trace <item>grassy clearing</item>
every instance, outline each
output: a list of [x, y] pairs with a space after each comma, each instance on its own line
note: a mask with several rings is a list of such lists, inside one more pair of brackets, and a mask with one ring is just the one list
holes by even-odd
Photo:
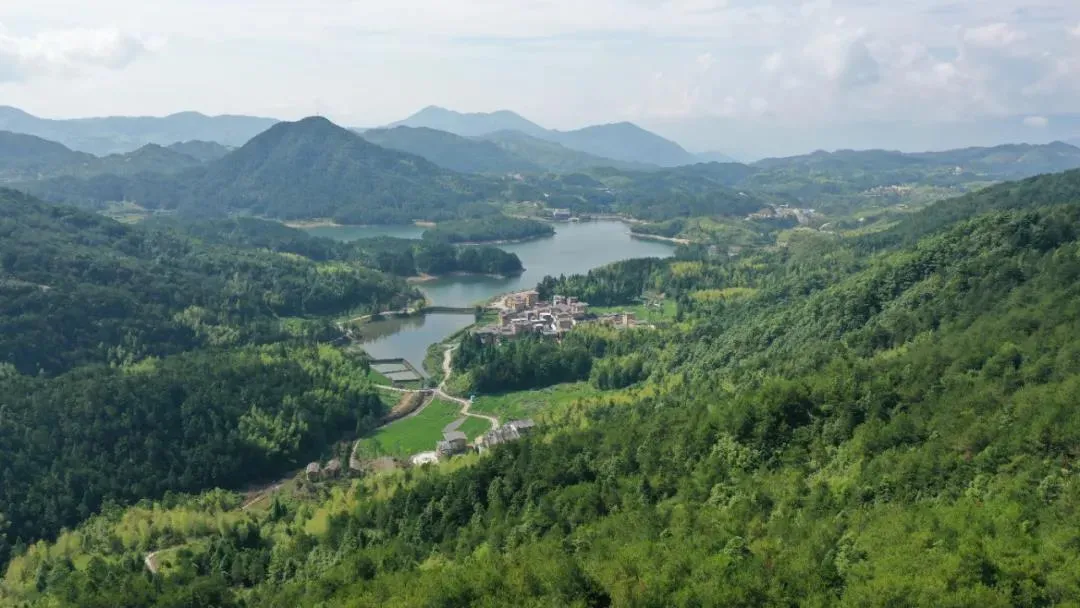
[[436, 442], [442, 438], [443, 428], [457, 419], [459, 415], [460, 407], [454, 403], [436, 399], [418, 415], [395, 422], [381, 429], [371, 436], [361, 440], [358, 450], [359, 454], [369, 457], [390, 456], [403, 458], [420, 452], [434, 450]]
[[465, 421], [459, 428], [469, 439], [471, 441], [480, 435], [492, 429], [491, 428], [491, 423], [484, 419], [472, 417], [468, 417]]
[[384, 375], [372, 368], [368, 371], [367, 379], [371, 382], [375, 384], [388, 385], [392, 385], [391, 380]]
[[581, 399], [600, 395], [599, 391], [586, 382], [558, 385], [538, 390], [517, 392], [500, 395], [478, 397], [472, 407], [473, 412], [497, 416], [501, 422], [521, 418], [537, 418], [558, 410]]
[[673, 299], [661, 301], [660, 306], [649, 306], [642, 304], [632, 306], [598, 307], [590, 307], [590, 311], [598, 315], [625, 312], [633, 312], [639, 321], [647, 323], [658, 323], [668, 321], [672, 321], [676, 318], [677, 304]]

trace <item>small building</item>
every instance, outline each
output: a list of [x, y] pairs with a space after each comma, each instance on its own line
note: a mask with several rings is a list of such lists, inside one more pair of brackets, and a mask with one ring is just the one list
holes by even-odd
[[340, 460], [335, 458], [328, 462], [326, 466], [323, 470], [323, 474], [327, 477], [336, 477], [340, 475], [342, 470], [342, 464]]
[[444, 439], [436, 443], [436, 452], [439, 457], [448, 457], [465, 452], [467, 448], [467, 438], [465, 434], [459, 431], [450, 431], [443, 434]]
[[313, 480], [319, 476], [321, 471], [321, 465], [317, 462], [312, 462], [305, 468], [306, 475], [309, 480]]
[[517, 441], [531, 433], [535, 427], [535, 422], [530, 419], [510, 421], [500, 427], [486, 433], [477, 440], [476, 445], [477, 449], [482, 453], [497, 445]]
[[559, 221], [568, 221], [571, 219], [572, 215], [569, 209], [552, 209], [552, 219]]

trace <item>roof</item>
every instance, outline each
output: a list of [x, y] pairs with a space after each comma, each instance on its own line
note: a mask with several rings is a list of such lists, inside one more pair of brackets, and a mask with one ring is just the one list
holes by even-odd
[[518, 429], [526, 429], [536, 427], [535, 422], [531, 419], [524, 419], [520, 420], [516, 420], [507, 422], [505, 426], [509, 426]]
[[320, 470], [320, 466], [318, 462], [313, 462], [306, 466], [306, 473], [318, 473]]
[[450, 431], [443, 434], [445, 440], [448, 441], [460, 440], [467, 441], [467, 436], [463, 432], [457, 431]]

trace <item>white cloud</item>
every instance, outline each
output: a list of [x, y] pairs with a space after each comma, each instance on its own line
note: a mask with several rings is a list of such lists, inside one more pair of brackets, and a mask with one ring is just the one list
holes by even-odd
[[706, 72], [715, 64], [715, 59], [711, 53], [707, 52], [699, 55], [696, 59], [697, 63], [699, 67], [702, 71]]
[[777, 51], [768, 55], [763, 62], [762, 67], [766, 73], [775, 73], [779, 71], [783, 64], [784, 59], [783, 52]]
[[1026, 39], [1026, 34], [1013, 28], [1009, 23], [999, 22], [964, 30], [964, 41], [977, 46], [989, 48], [1002, 48], [1010, 46]]
[[1043, 116], [1029, 116], [1023, 119], [1023, 124], [1028, 127], [1041, 129], [1046, 128], [1049, 124], [1049, 119]]
[[1073, 37], [1080, 38], [1080, 22], [1075, 27], [1067, 28], [1067, 32]]
[[121, 69], [159, 44], [146, 42], [137, 37], [123, 33], [115, 29], [73, 29], [44, 31], [29, 37], [10, 36], [0, 25], [0, 82], [30, 80], [39, 76], [58, 75], [64, 76], [77, 74], [88, 68]]

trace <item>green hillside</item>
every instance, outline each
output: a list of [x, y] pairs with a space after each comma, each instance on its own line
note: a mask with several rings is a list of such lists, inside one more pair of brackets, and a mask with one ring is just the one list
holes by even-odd
[[362, 133], [363, 138], [382, 147], [420, 156], [443, 168], [462, 173], [499, 174], [518, 172], [533, 172], [542, 170], [541, 166], [507, 151], [492, 142], [467, 138], [447, 132], [426, 128], [395, 127], [391, 129], [370, 129]]
[[219, 159], [229, 153], [232, 148], [212, 141], [188, 140], [190, 141], [177, 142], [167, 146], [169, 149], [191, 157], [203, 162], [208, 162]]
[[40, 177], [53, 175], [66, 168], [97, 160], [92, 155], [73, 151], [58, 143], [32, 136], [4, 131], [0, 131], [0, 182], [9, 182], [36, 179]]
[[[2, 592], [32, 605], [407, 606], [428, 605], [693, 606], [1066, 606], [1080, 596], [1076, 525], [1080, 492], [1074, 469], [1080, 432], [1076, 397], [1080, 376], [1080, 170], [1008, 184], [933, 205], [884, 232], [850, 239], [809, 233], [780, 248], [725, 261], [691, 256], [616, 264], [583, 276], [544, 280], [540, 292], [574, 295], [605, 306], [634, 306], [643, 292], [675, 304], [675, 314], [650, 329], [583, 328], [562, 342], [520, 341], [492, 348], [463, 340], [454, 371], [477, 390], [495, 393], [583, 380], [598, 390], [593, 396], [536, 410], [540, 435], [440, 469], [371, 477], [333, 494], [286, 494], [265, 510], [236, 517], [226, 504], [179, 498], [144, 517], [142, 542], [129, 542], [135, 525], [117, 512], [95, 519], [51, 548], [38, 547], [12, 561]], [[147, 577], [141, 559], [152, 548], [172, 549], [166, 570]], [[170, 526], [181, 517], [221, 522], [215, 526]]]
[[109, 175], [82, 180], [60, 179], [21, 185], [29, 191], [50, 200], [100, 206], [112, 201], [131, 201], [152, 209], [177, 209], [195, 214], [243, 213], [284, 219], [333, 218], [343, 223], [404, 223], [419, 219], [447, 219], [475, 213], [491, 213], [485, 205], [469, 207], [490, 195], [494, 184], [447, 171], [419, 157], [382, 148], [322, 118], [311, 118], [293, 123], [278, 123], [240, 148], [215, 161], [176, 174], [144, 173], [125, 178]]
[[[354, 263], [320, 264], [310, 259], [251, 248], [203, 243], [176, 230], [124, 225], [93, 213], [47, 204], [10, 190], [0, 190], [0, 347], [0, 363], [29, 374], [62, 372], [87, 363], [119, 364], [206, 346], [227, 346], [278, 339], [288, 335], [279, 318], [330, 315], [402, 306], [416, 295], [404, 283]], [[312, 330], [325, 331], [321, 323], [314, 323]]]

